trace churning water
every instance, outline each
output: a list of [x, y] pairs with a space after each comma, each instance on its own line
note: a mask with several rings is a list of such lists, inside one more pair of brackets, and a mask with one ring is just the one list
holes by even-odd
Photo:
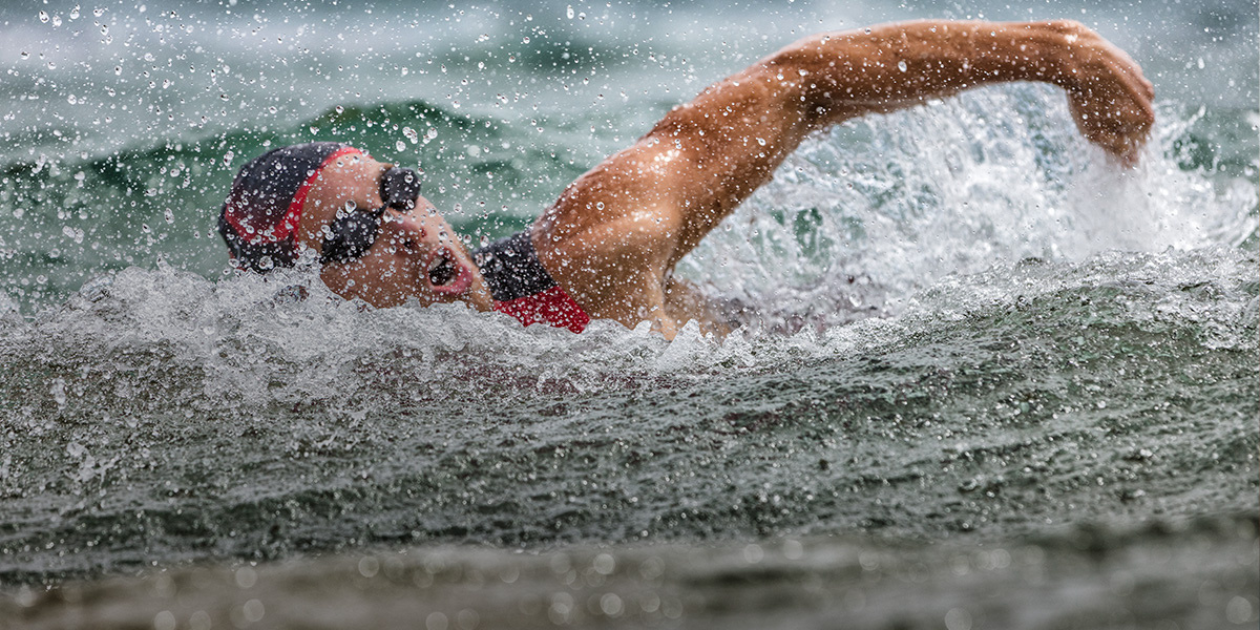
[[[0, 627], [128, 627], [596, 625], [939, 627], [1254, 627], [1257, 614], [1260, 370], [1255, 3], [1201, 7], [1138, 2], [1106, 7], [834, 6], [804, 1], [763, 8], [633, 2], [532, 6], [374, 3], [328, 9], [291, 3], [7, 7], [0, 11], [0, 94], [9, 104], [0, 123], [0, 603]], [[332, 296], [307, 269], [263, 279], [231, 272], [213, 221], [236, 168], [268, 147], [313, 139], [350, 141], [382, 158], [424, 167], [426, 192], [473, 245], [525, 227], [574, 177], [640, 135], [670, 106], [802, 34], [894, 18], [1079, 18], [1131, 51], [1157, 87], [1159, 123], [1139, 169], [1120, 173], [1074, 133], [1061, 94], [1042, 86], [1010, 85], [844, 126], [810, 140], [678, 270], [713, 293], [760, 307], [766, 320], [719, 341], [686, 328], [674, 342], [603, 321], [579, 336], [452, 307], [369, 310]]]

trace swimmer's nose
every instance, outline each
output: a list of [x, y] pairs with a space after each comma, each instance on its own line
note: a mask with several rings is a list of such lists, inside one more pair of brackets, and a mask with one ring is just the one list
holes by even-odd
[[412, 211], [402, 212], [392, 209], [387, 211], [385, 223], [387, 234], [406, 250], [421, 253], [426, 249], [445, 244], [444, 240], [453, 238], [441, 216], [431, 211], [431, 208], [418, 208]]

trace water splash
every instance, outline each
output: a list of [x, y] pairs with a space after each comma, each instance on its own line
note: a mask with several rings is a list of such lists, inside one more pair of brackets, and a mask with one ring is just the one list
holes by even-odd
[[1139, 169], [1121, 171], [1074, 131], [1060, 92], [1034, 85], [982, 91], [889, 116], [860, 120], [808, 141], [763, 188], [681, 266], [681, 274], [696, 280], [710, 280], [719, 293], [733, 294], [797, 319], [810, 313], [840, 313], [822, 318], [823, 325], [847, 321], [864, 312], [885, 313], [914, 293], [953, 273], [969, 273], [1031, 257], [1054, 261], [1079, 261], [1108, 250], [1151, 252], [1239, 244], [1256, 230], [1257, 189], [1251, 182], [1214, 177], [1200, 168], [1188, 170], [1179, 162], [1177, 147], [1196, 120], [1167, 105], [1160, 110], [1159, 123]]

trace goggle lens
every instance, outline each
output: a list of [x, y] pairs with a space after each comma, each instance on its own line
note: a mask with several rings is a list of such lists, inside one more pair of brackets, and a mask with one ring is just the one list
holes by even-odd
[[380, 180], [380, 195], [385, 204], [373, 211], [351, 211], [333, 221], [329, 226], [329, 233], [324, 240], [320, 264], [349, 262], [362, 256], [372, 247], [378, 238], [383, 214], [389, 207], [403, 212], [412, 211], [421, 189], [421, 175], [414, 169], [393, 167], [383, 173]]

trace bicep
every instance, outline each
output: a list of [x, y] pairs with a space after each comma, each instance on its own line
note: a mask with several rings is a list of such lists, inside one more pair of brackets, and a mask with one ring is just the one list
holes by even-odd
[[665, 195], [663, 202], [677, 209], [680, 223], [679, 257], [691, 249], [752, 193], [771, 178], [775, 170], [811, 130], [800, 105], [798, 84], [780, 80], [776, 74], [754, 68], [712, 86], [692, 101], [669, 112], [638, 144], [643, 147], [643, 156], [654, 163], [654, 183]]
[[633, 250], [652, 253], [645, 257], [662, 273], [670, 268], [758, 187], [768, 181], [779, 164], [797, 146], [809, 130], [799, 103], [799, 84], [760, 64], [710, 87], [688, 103], [675, 108], [632, 146], [611, 156], [573, 183], [537, 223], [535, 229], [555, 243], [581, 244], [581, 249], [603, 251], [624, 248], [611, 245], [618, 240], [599, 236], [634, 225], [638, 236]]

